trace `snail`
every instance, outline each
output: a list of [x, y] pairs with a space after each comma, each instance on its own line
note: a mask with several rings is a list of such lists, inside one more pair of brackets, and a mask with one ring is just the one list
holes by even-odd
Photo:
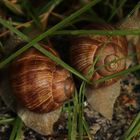
[[[87, 98], [87, 102], [91, 105], [93, 109], [99, 112], [104, 116], [107, 118], [111, 119], [112, 118], [113, 110], [113, 105], [115, 101], [115, 100], [119, 95], [120, 88], [119, 87], [119, 80], [122, 76], [118, 76], [114, 78], [112, 78], [101, 83], [96, 84], [96, 80], [97, 80], [106, 76], [108, 76], [126, 69], [127, 67], [126, 63], [127, 51], [127, 41], [125, 36], [118, 36], [96, 35], [80, 35], [82, 36], [75, 37], [72, 39], [71, 44], [72, 44], [70, 48], [70, 59], [71, 65], [84, 75], [88, 77], [92, 83], [92, 85], [87, 85], [85, 95]], [[85, 28], [89, 29], [108, 30], [112, 30], [114, 29], [111, 25], [105, 24], [92, 24]], [[107, 110], [108, 107], [108, 112]]]
[[[95, 71], [91, 77], [90, 79], [91, 81], [95, 81], [106, 76], [116, 73], [125, 69], [126, 67], [126, 63], [125, 59], [127, 55], [127, 41], [125, 37], [123, 36], [113, 36], [111, 37], [103, 35], [88, 35], [86, 36], [81, 36], [77, 37], [72, 40], [72, 44], [70, 48], [70, 59], [71, 63], [75, 68], [86, 76], [87, 76], [89, 71], [94, 67]], [[99, 87], [104, 87], [112, 84], [116, 82], [120, 77], [117, 77], [107, 80], [103, 83], [94, 86], [98, 88]], [[102, 29], [107, 30], [111, 30], [114, 28], [109, 25], [100, 25], [92, 24], [89, 28], [98, 29], [98, 30]], [[95, 66], [93, 66], [93, 64], [96, 60]]]
[[[20, 102], [27, 108], [32, 111], [38, 112], [41, 113], [46, 113], [54, 110], [61, 106], [63, 102], [70, 98], [73, 92], [74, 88], [74, 86], [73, 81], [69, 72], [65, 69], [58, 65], [53, 61], [49, 58], [43, 55], [34, 48], [32, 48], [27, 51], [19, 56], [16, 60], [13, 61], [10, 67], [10, 78], [13, 91], [13, 92]], [[41, 46], [43, 46], [50, 52], [56, 56], [58, 56], [58, 54], [50, 48], [44, 45]]]
[[[3, 74], [1, 74], [3, 80], [0, 81], [0, 93], [3, 99], [7, 105], [17, 112], [18, 116], [22, 119], [26, 126], [30, 127], [37, 132], [44, 135], [49, 135], [54, 133], [53, 128], [54, 125], [61, 115], [61, 110], [63, 103], [71, 97], [74, 92], [75, 86], [71, 74], [65, 69], [49, 58], [45, 56], [36, 49], [32, 47], [20, 55], [14, 60], [10, 64], [6, 69]], [[59, 57], [58, 53], [51, 48], [41, 43], [39, 44], [55, 56]]]

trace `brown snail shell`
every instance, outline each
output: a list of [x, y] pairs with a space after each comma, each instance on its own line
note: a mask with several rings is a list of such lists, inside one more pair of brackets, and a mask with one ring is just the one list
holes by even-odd
[[[93, 67], [94, 60], [97, 61], [94, 67], [95, 71], [91, 77], [91, 81], [95, 81], [106, 76], [116, 73], [125, 69], [126, 67], [127, 46], [127, 41], [125, 37], [123, 36], [111, 36], [111, 37], [103, 35], [89, 35], [85, 36], [81, 36], [77, 37], [72, 40], [72, 45], [70, 48], [70, 59], [71, 63], [77, 70], [81, 72], [85, 75], [88, 75], [89, 70]], [[95, 25], [97, 24], [93, 24], [89, 26], [88, 25], [88, 29], [97, 29], [102, 30], [100, 29], [108, 30], [112, 30], [113, 28], [112, 26], [105, 24], [101, 24]], [[104, 82], [97, 85], [94, 85], [94, 87], [104, 87], [112, 84], [116, 82], [120, 77], [116, 77], [105, 81]]]
[[[68, 71], [57, 64], [49, 58], [45, 56], [38, 51], [34, 48], [30, 48], [30, 49], [22, 54], [18, 57], [11, 63], [10, 70], [11, 70], [10, 75], [11, 84], [13, 92], [16, 97], [21, 104], [25, 107], [31, 111], [37, 112], [40, 113], [46, 113], [52, 111], [56, 109], [62, 105], [64, 101], [71, 97], [71, 96], [74, 91], [74, 84], [71, 76], [69, 72]], [[52, 49], [45, 45], [40, 44], [42, 45], [41, 46], [45, 47], [47, 50], [56, 56], [58, 56], [58, 54]]]
[[[54, 128], [55, 123], [59, 124], [59, 119], [62, 113], [61, 111], [63, 102], [69, 98], [72, 94], [74, 90], [74, 83], [72, 78], [69, 72], [38, 51], [34, 48], [32, 48], [17, 57], [12, 63], [0, 71], [0, 95], [3, 100], [7, 106], [19, 116], [26, 126], [41, 134], [46, 135], [56, 134], [58, 132]], [[15, 49], [26, 43], [23, 40], [17, 41], [16, 37], [11, 36], [14, 43], [10, 44], [11, 43], [5, 44], [8, 45], [3, 47], [10, 52], [7, 53], [9, 54]], [[40, 44], [43, 47], [56, 56], [59, 57], [57, 53], [46, 45]], [[45, 105], [40, 102], [48, 98]], [[12, 48], [11, 47], [12, 44]]]

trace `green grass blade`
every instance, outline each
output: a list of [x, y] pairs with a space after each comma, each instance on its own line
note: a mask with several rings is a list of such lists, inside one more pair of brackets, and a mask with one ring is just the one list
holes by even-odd
[[21, 6], [19, 4], [15, 4], [12, 2], [8, 0], [2, 0], [2, 4], [3, 2], [5, 6], [14, 13], [18, 15], [23, 15], [24, 13], [22, 10]]
[[117, 6], [119, 7], [115, 9], [114, 12], [113, 11], [110, 17], [109, 16], [108, 22], [111, 21], [114, 16], [119, 10], [120, 9], [122, 8], [127, 1], [128, 0], [121, 0], [121, 2], [119, 6]]
[[71, 136], [71, 140], [76, 140], [77, 136], [77, 124], [78, 110], [78, 95], [77, 90], [75, 90], [75, 94], [73, 100], [74, 105], [72, 117], [72, 127]]
[[6, 124], [11, 123], [16, 119], [14, 118], [2, 118], [4, 119], [0, 119], [0, 124]]
[[5, 20], [0, 17], [0, 24], [1, 24], [5, 27], [9, 29], [10, 29], [10, 31], [15, 33], [16, 34], [24, 40], [28, 41], [28, 37], [14, 27], [12, 26], [11, 22]]
[[132, 140], [133, 137], [137, 136], [140, 132], [140, 119], [139, 121], [132, 132], [131, 132], [127, 138], [127, 140]]
[[125, 19], [126, 21], [128, 17], [129, 19], [130, 15], [131, 17], [132, 15], [136, 10], [140, 8], [140, 1], [139, 1], [129, 14], [128, 14]]
[[125, 59], [127, 62], [127, 59], [134, 57], [133, 58], [136, 56], [136, 53], [132, 53], [126, 56], [112, 61], [104, 64], [104, 65], [99, 66], [95, 68], [95, 72], [96, 71], [100, 70], [106, 66], [110, 65], [112, 63], [116, 63], [117, 62]]
[[68, 104], [68, 140], [71, 140], [71, 136], [72, 128], [72, 118], [71, 115], [72, 117], [71, 110], [70, 101]]
[[65, 63], [57, 57], [53, 55], [51, 55], [53, 54], [47, 51], [45, 50], [47, 49], [45, 49], [40, 46], [36, 44], [35, 47], [35, 48], [45, 55], [52, 59], [52, 60], [56, 62], [62, 66], [67, 69], [74, 74], [85, 81], [89, 83], [89, 80], [83, 76], [78, 72], [67, 64]]
[[83, 113], [83, 108], [84, 98], [85, 84], [86, 86], [85, 82], [82, 82], [81, 87], [80, 85], [79, 96], [79, 118], [78, 123], [79, 137], [80, 140], [83, 140], [84, 131], [83, 120], [83, 116], [84, 118]]
[[89, 127], [84, 117], [82, 123], [83, 121], [83, 124], [84, 128], [87, 134], [89, 140], [93, 140], [92, 135], [90, 133]]
[[20, 118], [17, 116], [15, 121], [14, 124], [11, 134], [9, 140], [15, 140], [17, 133], [18, 132], [20, 131], [17, 129], [21, 129], [22, 122]]
[[21, 121], [18, 127], [17, 132], [15, 139], [16, 140], [21, 140], [22, 134], [22, 129], [23, 125], [22, 121]]
[[137, 125], [140, 120], [140, 112], [139, 112], [136, 117], [133, 121], [129, 128], [128, 129], [121, 138], [120, 140], [124, 140], [128, 138], [134, 129], [136, 125]]
[[110, 36], [117, 35], [140, 35], [140, 29], [124, 29], [118, 30], [115, 29], [111, 30], [65, 30], [53, 32], [52, 35], [92, 35], [90, 34], [97, 35], [112, 35]]
[[136, 71], [140, 69], [140, 64], [135, 66], [134, 66], [125, 70], [118, 72], [108, 76], [106, 76], [103, 78], [96, 80], [95, 83], [99, 83], [104, 81], [107, 80], [111, 79], [112, 78], [126, 74], [132, 72]]
[[62, 2], [64, 0], [53, 0], [49, 1], [42, 9], [42, 7], [38, 9], [37, 10], [39, 14], [38, 15], [42, 14], [42, 13], [46, 12], [50, 9], [52, 9]]

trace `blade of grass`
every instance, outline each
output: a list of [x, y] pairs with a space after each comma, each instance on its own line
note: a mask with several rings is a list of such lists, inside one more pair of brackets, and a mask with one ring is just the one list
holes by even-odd
[[23, 15], [24, 13], [22, 10], [21, 6], [19, 4], [15, 4], [10, 1], [6, 0], [3, 0], [2, 3], [4, 3], [6, 7], [14, 13], [18, 15]]
[[136, 10], [140, 8], [140, 0], [128, 15], [127, 15], [125, 19], [129, 18], [131, 15], [132, 17], [132, 15]]
[[36, 26], [40, 27], [40, 20], [37, 14], [38, 14], [35, 8], [35, 6], [34, 8], [30, 1], [26, 0], [24, 0], [22, 3], [22, 7], [25, 11], [26, 15], [27, 18], [31, 18], [34, 22], [36, 25]]
[[17, 132], [15, 139], [16, 140], [21, 140], [22, 134], [22, 129], [23, 125], [22, 121], [21, 121], [18, 127]]
[[89, 140], [93, 140], [92, 135], [90, 133], [89, 127], [84, 117], [82, 123], [83, 121], [83, 124], [84, 128], [88, 136]]
[[119, 6], [117, 6], [119, 7], [115, 9], [114, 12], [113, 11], [110, 17], [109, 16], [108, 22], [111, 21], [114, 16], [124, 5], [127, 1], [128, 0], [121, 0], [121, 2]]
[[42, 8], [42, 7], [37, 9], [38, 13], [38, 15], [42, 14], [42, 13], [46, 12], [51, 8], [52, 9], [62, 2], [64, 0], [53, 0], [49, 2]]
[[106, 76], [103, 78], [96, 80], [95, 83], [99, 83], [112, 78], [126, 74], [132, 72], [136, 71], [140, 69], [140, 65], [135, 65], [137, 66], [134, 66], [125, 70], [118, 72], [108, 76]]
[[78, 94], [76, 89], [75, 92], [73, 100], [74, 105], [73, 109], [72, 120], [72, 125], [71, 136], [71, 140], [76, 140], [77, 136], [77, 124], [78, 110]]
[[140, 120], [140, 111], [137, 115], [128, 129], [120, 139], [120, 140], [124, 140], [128, 138], [127, 137], [131, 134], [132, 131]]
[[79, 137], [80, 140], [83, 140], [84, 131], [83, 126], [83, 121], [82, 123], [83, 119], [83, 110], [84, 96], [85, 87], [86, 83], [83, 81], [80, 87], [79, 94], [79, 118], [78, 123]]
[[112, 35], [110, 36], [117, 35], [140, 35], [140, 29], [124, 29], [118, 30], [114, 29], [116, 30], [112, 29], [114, 30], [64, 30], [53, 32], [52, 35], [92, 35], [90, 34], [99, 35]]
[[139, 124], [137, 124], [131, 133], [130, 135], [129, 133], [129, 137], [128, 135], [127, 140], [132, 140], [133, 137], [137, 136], [140, 132], [140, 119], [138, 123]]
[[71, 67], [67, 64], [65, 63], [57, 57], [53, 55], [51, 55], [53, 54], [47, 51], [45, 51], [47, 50], [43, 48], [37, 44], [34, 46], [37, 50], [38, 50], [43, 54], [47, 56], [54, 61], [58, 63], [56, 64], [59, 64], [71, 72], [76, 75], [80, 78], [87, 82], [88, 83], [90, 83], [88, 79], [83, 76], [81, 75], [83, 74], [81, 74], [77, 71]]
[[71, 110], [70, 101], [68, 104], [68, 140], [71, 140], [71, 136], [72, 128], [72, 118], [71, 115], [72, 117]]
[[115, 63], [122, 60], [126, 59], [126, 60], [130, 58], [131, 57], [137, 56], [136, 55], [136, 53], [132, 53], [126, 56], [112, 61], [104, 64], [105, 65], [97, 66], [99, 67], [95, 68], [95, 71], [97, 71], [105, 67], [106, 66], [110, 65], [111, 63]]
[[15, 140], [17, 133], [19, 130], [17, 129], [21, 129], [22, 122], [20, 118], [17, 116], [15, 121], [14, 124], [11, 134], [9, 140]]
[[14, 118], [6, 118], [4, 119], [0, 119], [0, 124], [6, 124], [11, 123], [16, 119]]

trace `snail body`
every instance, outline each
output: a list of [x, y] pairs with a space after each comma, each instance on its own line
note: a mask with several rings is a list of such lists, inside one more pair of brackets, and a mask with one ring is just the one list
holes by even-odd
[[[116, 73], [125, 69], [126, 67], [127, 46], [127, 44], [126, 37], [122, 36], [114, 36], [110, 37], [105, 35], [87, 35], [85, 36], [81, 36], [77, 37], [72, 40], [72, 45], [70, 48], [70, 59], [71, 63], [76, 69], [82, 73], [87, 76], [88, 75], [90, 70], [94, 69], [95, 70], [91, 77], [90, 76], [90, 80], [94, 82], [95, 81], [106, 76]], [[97, 88], [100, 87], [104, 87], [112, 84], [116, 82], [120, 77], [116, 77], [105, 81], [104, 82], [97, 85], [97, 84], [93, 86]], [[99, 25], [93, 24], [88, 27], [88, 29], [96, 29], [103, 30], [101, 29], [108, 30], [112, 30], [113, 28], [112, 26], [108, 25]]]
[[[46, 113], [55, 110], [62, 105], [64, 101], [71, 97], [72, 94], [74, 90], [74, 86], [72, 78], [69, 72], [65, 69], [58, 65], [53, 61], [49, 58], [40, 53], [39, 51], [34, 48], [30, 48], [30, 49], [22, 54], [18, 57], [11, 63], [10, 70], [11, 70], [10, 75], [10, 79], [13, 92], [13, 93], [21, 104], [25, 107], [31, 111], [39, 113]], [[42, 45], [41, 46], [45, 47], [47, 50], [56, 56], [58, 56], [58, 54], [52, 49], [45, 45], [40, 44]]]

